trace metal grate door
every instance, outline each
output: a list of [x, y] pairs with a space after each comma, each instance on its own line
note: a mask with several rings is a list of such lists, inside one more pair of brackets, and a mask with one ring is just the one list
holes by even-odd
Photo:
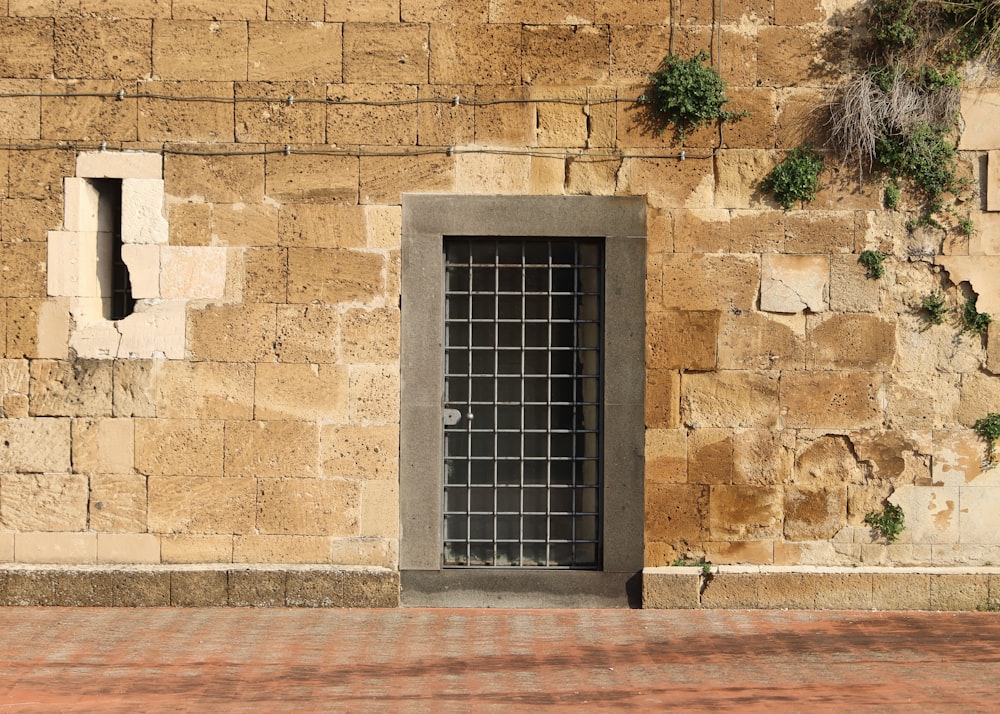
[[445, 392], [443, 528], [443, 564], [447, 567], [541, 567], [598, 569], [601, 564], [601, 466], [603, 302], [603, 243], [599, 240], [445, 238]]

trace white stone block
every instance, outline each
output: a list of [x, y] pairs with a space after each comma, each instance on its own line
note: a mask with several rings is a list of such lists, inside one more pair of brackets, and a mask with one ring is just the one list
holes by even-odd
[[1000, 490], [993, 488], [970, 487], [959, 488], [960, 522], [960, 542], [964, 544], [986, 544], [993, 545], [1000, 542], [1000, 520], [997, 516], [1000, 511]]
[[15, 534], [14, 551], [16, 562], [22, 563], [77, 564], [95, 563], [97, 556], [97, 542], [96, 533], [74, 532], [20, 532]]
[[94, 178], [162, 178], [163, 174], [161, 155], [156, 153], [138, 152], [83, 152], [77, 156], [76, 173], [77, 177]]
[[80, 246], [81, 234], [77, 232], [61, 231], [49, 231], [47, 235], [47, 293], [51, 296], [73, 297], [80, 294], [81, 264]]
[[92, 183], [82, 178], [64, 178], [64, 228], [68, 231], [98, 231], [98, 226], [99, 193]]
[[1000, 150], [988, 151], [987, 166], [986, 199], [986, 211], [1000, 211]]
[[1000, 319], [1000, 256], [979, 256], [938, 256], [935, 262], [948, 272], [950, 280], [957, 285], [961, 282], [969, 282], [971, 287], [978, 295], [976, 308], [981, 313], [988, 313], [996, 319]]
[[917, 486], [909, 484], [898, 487], [889, 500], [903, 509], [905, 520], [905, 530], [900, 536], [901, 541], [925, 545], [957, 542], [959, 538], [959, 487]]
[[1000, 103], [1000, 89], [984, 89], [982, 90], [963, 90], [961, 94], [960, 110], [965, 126], [959, 141], [959, 150], [992, 150], [1000, 146], [1000, 125], [997, 121], [997, 107]]
[[224, 297], [226, 280], [227, 253], [225, 248], [213, 247], [188, 247], [166, 246], [161, 249], [161, 267], [160, 286], [161, 296], [166, 299], [220, 299]]
[[807, 309], [814, 313], [826, 312], [829, 292], [830, 272], [830, 261], [828, 256], [820, 255], [788, 255], [766, 254], [762, 256], [762, 269], [760, 307], [762, 311], [781, 313], [797, 313]]
[[97, 562], [101, 564], [160, 564], [160, 542], [157, 536], [146, 533], [97, 533]]
[[165, 245], [168, 241], [168, 225], [164, 213], [164, 181], [158, 178], [152, 179], [127, 179], [122, 180], [121, 224], [122, 240], [124, 244], [150, 244]]
[[152, 358], [183, 359], [185, 355], [185, 321], [186, 305], [184, 301], [164, 301], [152, 305], [140, 303], [136, 306], [137, 311], [116, 323], [122, 337], [117, 351], [117, 357], [123, 359], [148, 359]]
[[[98, 314], [97, 318], [82, 323], [80, 319], [76, 319], [76, 328], [70, 336], [69, 345], [79, 357], [93, 359], [114, 359], [118, 354], [121, 336], [114, 322], [104, 319], [102, 315]], [[89, 307], [86, 312], [88, 319], [92, 318], [94, 307]], [[100, 302], [96, 309], [100, 310]]]
[[132, 297], [136, 299], [155, 299], [160, 297], [159, 281], [160, 277], [160, 247], [153, 245], [136, 245], [126, 244], [121, 247], [122, 259], [128, 269], [132, 293]]
[[43, 302], [39, 311], [38, 322], [38, 337], [37, 352], [39, 358], [48, 359], [66, 359], [68, 355], [67, 345], [68, 341], [70, 320], [69, 303], [71, 298], [52, 298]]
[[0, 562], [8, 563], [14, 560], [14, 532], [0, 532]]
[[[993, 256], [1000, 255], [1000, 176], [997, 176], [996, 189], [990, 189], [998, 205], [994, 210], [998, 213], [981, 213], [973, 217], [975, 227], [972, 235], [969, 240], [969, 254]], [[1000, 156], [995, 162], [1000, 170]]]

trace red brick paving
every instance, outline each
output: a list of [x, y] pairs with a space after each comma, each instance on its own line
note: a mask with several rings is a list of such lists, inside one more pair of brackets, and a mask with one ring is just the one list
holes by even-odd
[[528, 711], [547, 707], [579, 711], [652, 710], [701, 711], [997, 711], [1000, 707], [1000, 616], [992, 613], [909, 613], [750, 611], [508, 610], [401, 609], [383, 610], [0, 608], [0, 712], [203, 712], [355, 712]]

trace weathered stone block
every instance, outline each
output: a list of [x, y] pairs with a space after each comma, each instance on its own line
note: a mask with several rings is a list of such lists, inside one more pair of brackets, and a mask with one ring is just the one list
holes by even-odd
[[72, 422], [72, 454], [74, 471], [87, 474], [104, 473], [126, 474], [132, 471], [134, 456], [134, 427], [132, 419], [77, 419]]
[[479, 85], [509, 85], [519, 83], [521, 75], [521, 28], [517, 25], [493, 24], [462, 24], [432, 24], [430, 31], [430, 49], [429, 63], [430, 81], [434, 84], [459, 84], [475, 77]]
[[684, 429], [647, 429], [645, 433], [645, 477], [647, 482], [682, 483], [688, 481], [688, 432]]
[[267, 360], [273, 353], [275, 336], [275, 309], [273, 305], [263, 304], [244, 305], [210, 305], [202, 309], [193, 308], [188, 311], [188, 349], [191, 359], [226, 362], [254, 362]]
[[[247, 23], [232, 21], [208, 21], [175, 19], [158, 21], [153, 28], [152, 57], [153, 73], [161, 79], [222, 81], [247, 79], [247, 59], [248, 37]], [[175, 8], [174, 17], [184, 17]]]
[[90, 476], [89, 511], [89, 525], [92, 530], [107, 532], [142, 532], [146, 530], [147, 501], [146, 496], [146, 476], [128, 473], [115, 475], [95, 474]]
[[229, 605], [235, 607], [278, 607], [285, 605], [285, 589], [286, 571], [252, 570], [230, 570], [228, 573]]
[[693, 609], [698, 607], [700, 583], [700, 570], [685, 568], [683, 572], [672, 572], [674, 568], [645, 568], [642, 577], [643, 586], [642, 605], [644, 609]]
[[758, 607], [765, 609], [814, 609], [817, 592], [817, 587], [812, 573], [780, 572], [765, 572], [760, 575], [757, 592], [758, 598]]
[[895, 355], [895, 323], [868, 314], [856, 313], [812, 317], [807, 318], [807, 358], [810, 369], [859, 370], [887, 370], [891, 368]]
[[680, 423], [680, 373], [676, 370], [669, 370], [651, 369], [647, 367], [646, 374], [645, 419], [646, 427], [675, 429]]
[[313, 22], [267, 22], [251, 24], [249, 30], [248, 79], [266, 81], [289, 80], [325, 83], [340, 83], [342, 76], [342, 34], [340, 25]]
[[379, 479], [360, 482], [360, 505], [359, 534], [364, 537], [376, 537], [386, 539], [398, 539], [400, 515], [399, 510], [399, 489], [397, 480]]
[[[200, 156], [177, 154], [169, 154], [164, 157], [165, 190], [168, 196], [190, 201], [203, 201], [215, 203], [261, 203], [264, 198], [264, 156], [226, 156], [222, 155]], [[214, 149], [221, 153], [229, 149], [237, 150], [238, 146], [216, 145]]]
[[429, 50], [429, 34], [427, 25], [421, 24], [385, 23], [356, 23], [350, 22], [343, 25], [343, 78], [345, 83], [391, 83], [422, 84], [428, 82]]
[[97, 562], [103, 564], [160, 564], [160, 543], [158, 537], [147, 533], [98, 533], [97, 538]]
[[277, 340], [275, 345], [277, 358], [283, 363], [304, 362], [314, 364], [334, 363], [338, 361], [339, 343], [336, 337], [339, 331], [340, 316], [335, 306], [318, 304], [277, 306]]
[[279, 214], [278, 239], [280, 245], [294, 247], [339, 248], [364, 248], [366, 243], [365, 207], [339, 204], [289, 204], [281, 207]]
[[359, 533], [361, 510], [361, 485], [353, 481], [303, 478], [286, 479], [258, 479], [256, 531], [263, 535], [271, 534], [286, 535], [351, 535]]
[[286, 421], [254, 421], [250, 422], [228, 422], [226, 430], [225, 457], [226, 476], [242, 476], [262, 478], [275, 477], [312, 477], [318, 474], [318, 427], [313, 423]]
[[531, 179], [531, 157], [519, 155], [502, 155], [478, 153], [460, 153], [455, 160], [455, 191], [463, 193], [508, 194], [524, 194], [529, 192], [528, 186]]
[[54, 582], [54, 599], [51, 604], [63, 607], [113, 607], [113, 578], [110, 572], [66, 570], [52, 574]]
[[732, 250], [736, 252], [750, 252], [773, 253], [781, 252], [784, 245], [784, 233], [785, 217], [783, 211], [755, 210], [731, 210]]
[[0, 472], [48, 473], [67, 472], [70, 466], [70, 421], [66, 419], [0, 419]]
[[29, 570], [19, 571], [9, 570], [0, 575], [0, 604], [5, 607], [12, 606], [43, 606], [56, 604], [55, 587], [56, 575], [50, 571], [40, 570]]
[[[210, 239], [214, 245], [230, 246], [269, 247], [277, 245], [279, 240], [279, 208], [272, 205], [250, 205], [239, 203], [237, 204], [217, 204], [211, 207], [208, 223]], [[200, 222], [205, 221], [205, 216], [201, 216], [196, 219]], [[170, 218], [174, 217], [172, 208]]]
[[809, 86], [827, 86], [836, 79], [833, 63], [840, 61], [845, 49], [833, 33], [819, 33], [813, 28], [778, 26], [764, 27], [758, 31], [758, 53], [757, 57], [758, 75], [762, 85], [780, 87]]
[[674, 240], [673, 245], [675, 253], [709, 253], [728, 252], [732, 244], [731, 223], [731, 211], [723, 209], [672, 210], [674, 222], [673, 229]]
[[[236, 138], [238, 142], [254, 143], [311, 144], [322, 144], [326, 137], [326, 108], [322, 101], [326, 98], [324, 86], [305, 82], [239, 82], [234, 86], [237, 100], [258, 97], [275, 97], [275, 100], [262, 103], [255, 101], [238, 101], [235, 106]], [[296, 103], [295, 99], [304, 100]], [[294, 98], [290, 103], [288, 97]]]
[[359, 537], [331, 538], [331, 551], [330, 562], [343, 566], [383, 567], [393, 570], [398, 569], [398, 538]]
[[246, 535], [235, 537], [233, 547], [233, 563], [272, 563], [295, 564], [330, 563], [330, 536], [280, 535]]
[[[454, 23], [458, 24], [485, 23], [489, 18], [489, 0], [471, 0], [461, 3], [455, 3], [448, 0], [400, 0], [400, 16], [404, 22]], [[374, 4], [361, 0], [330, 0], [335, 8], [343, 4], [369, 6]], [[394, 0], [383, 0], [373, 5], [378, 6], [387, 4], [392, 8], [395, 4]], [[329, 20], [330, 6], [329, 2], [327, 9]]]
[[801, 369], [805, 362], [805, 355], [803, 335], [806, 321], [800, 316], [786, 316], [748, 311], [733, 312], [728, 311], [721, 314], [721, 324], [719, 333], [718, 364], [720, 369], [756, 368], [761, 370], [782, 369]]
[[995, 89], [970, 89], [961, 93], [960, 110], [964, 124], [964, 129], [960, 137], [958, 146], [959, 150], [992, 150], [1000, 145], [1000, 128], [996, 121], [996, 104], [1000, 99], [1000, 93]]
[[[155, 363], [154, 372], [145, 380], [139, 380], [138, 374], [131, 382], [143, 398], [151, 402], [153, 410], [142, 408], [136, 416], [154, 416], [182, 419], [248, 419], [252, 417], [253, 401], [253, 379], [254, 367], [249, 364], [223, 363], [189, 363], [177, 361]], [[119, 378], [116, 371], [116, 389]]]
[[731, 483], [733, 466], [733, 433], [732, 429], [698, 428], [690, 431], [688, 438], [688, 456], [687, 479], [690, 483], [707, 484]]
[[88, 482], [85, 475], [63, 474], [3, 474], [0, 478], [0, 521], [5, 529], [20, 531], [73, 531], [84, 530], [87, 525]]
[[784, 535], [786, 539], [794, 541], [831, 539], [845, 524], [847, 515], [847, 491], [845, 486], [829, 488], [815, 488], [789, 487], [785, 489], [784, 500]]
[[714, 370], [717, 364], [717, 345], [721, 313], [717, 311], [691, 311], [671, 310], [664, 313], [654, 312], [647, 314], [647, 325], [646, 364], [653, 369]]
[[734, 87], [726, 92], [730, 100], [725, 109], [735, 113], [746, 111], [750, 113], [734, 121], [722, 122], [725, 145], [735, 149], [772, 148], [775, 144], [777, 133], [777, 95], [771, 87]]
[[815, 579], [817, 586], [815, 605], [817, 609], [862, 610], [872, 609], [874, 605], [873, 597], [872, 574], [866, 573], [817, 573], [810, 576]]
[[67, 345], [69, 329], [69, 301], [56, 299], [41, 300], [33, 299], [11, 299], [7, 301], [7, 314], [6, 355], [12, 358], [33, 357], [65, 359], [67, 355]]
[[769, 194], [761, 189], [761, 183], [777, 163], [773, 151], [761, 149], [724, 149], [717, 151], [715, 162], [715, 187], [714, 206], [718, 208], [741, 209], [776, 209], [778, 205]]
[[31, 532], [23, 531], [17, 533], [15, 539], [15, 560], [20, 563], [33, 564], [91, 564], [96, 562], [97, 538], [96, 533], [74, 532]]
[[290, 302], [303, 303], [318, 302], [327, 304], [355, 301], [369, 301], [383, 292], [384, 284], [383, 278], [384, 258], [381, 254], [342, 249], [289, 248], [289, 273], [288, 298]]
[[188, 419], [161, 419], [139, 419], [135, 421], [136, 469], [144, 474], [152, 476], [223, 476], [223, 422]]
[[227, 478], [192, 476], [150, 476], [148, 482], [148, 526], [152, 533], [217, 534], [238, 534], [253, 532], [255, 517], [256, 483], [253, 478]]
[[834, 253], [850, 253], [855, 248], [855, 217], [853, 212], [848, 211], [830, 212], [804, 211], [790, 213], [785, 219], [785, 233], [784, 250], [790, 253], [803, 254]]
[[655, 158], [635, 157], [625, 158], [618, 176], [619, 190], [631, 194], [645, 194], [653, 205], [664, 208], [711, 208], [715, 203], [715, 182], [712, 170], [700, 156], [696, 156], [696, 149], [690, 149], [691, 158], [684, 161], [671, 158]]
[[814, 255], [786, 255], [766, 254], [762, 256], [760, 295], [760, 306], [763, 311], [783, 313], [795, 313], [808, 310], [814, 313], [823, 312], [827, 309], [830, 275], [830, 260], [828, 256]]
[[758, 573], [738, 572], [720, 572], [714, 574], [708, 581], [705, 588], [702, 592], [700, 606], [709, 609], [754, 609], [758, 607], [758, 586], [760, 578]]
[[683, 374], [682, 378], [681, 417], [686, 424], [704, 427], [736, 427], [753, 428], [772, 427], [778, 423], [779, 411], [779, 381], [776, 374], [760, 374], [747, 371], [728, 370], [723, 372]]
[[0, 243], [0, 275], [3, 281], [1, 290], [4, 297], [41, 297], [45, 295], [46, 287], [46, 272], [47, 258], [45, 243]]
[[771, 564], [774, 559], [774, 542], [770, 540], [709, 542], [704, 544], [705, 559], [717, 565], [740, 564]]
[[264, 20], [266, 16], [266, 10], [267, 0], [177, 0], [173, 4], [173, 17], [179, 19], [253, 20]]
[[406, 85], [362, 85], [330, 85], [326, 94], [331, 103], [327, 109], [326, 134], [330, 142], [338, 144], [357, 144], [395, 146], [411, 146], [417, 144], [417, 88]]
[[267, 0], [267, 19], [273, 21], [310, 21], [321, 22], [325, 19], [324, 10], [324, 0]]
[[559, 24], [580, 25], [593, 23], [595, 18], [595, 9], [591, 3], [580, 3], [573, 0], [542, 0], [538, 2], [529, 2], [525, 0], [494, 0], [490, 7], [490, 22], [544, 24]]
[[207, 570], [205, 571], [175, 571], [170, 573], [170, 594], [172, 606], [187, 607], [219, 607], [229, 605], [229, 584], [228, 573], [224, 571]]
[[735, 432], [733, 448], [733, 483], [753, 485], [777, 485], [787, 483], [792, 479], [794, 460], [794, 434], [787, 430], [777, 431], [770, 429], [755, 429]]
[[54, 38], [54, 72], [56, 77], [69, 78], [141, 79], [151, 75], [150, 47], [152, 40], [152, 24], [151, 20], [127, 19], [116, 20], [106, 19], [74, 19], [56, 19]]
[[646, 485], [645, 512], [645, 529], [647, 541], [665, 540], [670, 542], [685, 541], [690, 543], [704, 540], [708, 534], [708, 524], [709, 494], [708, 487], [699, 485], [660, 483], [653, 482]]
[[292, 571], [288, 573], [286, 588], [288, 606], [309, 607], [399, 607], [399, 573], [379, 568], [359, 568], [336, 571]]
[[[229, 103], [217, 102], [163, 100], [152, 98], [139, 98], [138, 103], [138, 139], [144, 142], [187, 141], [204, 142], [235, 142], [234, 116], [233, 108]], [[147, 81], [140, 84], [140, 92], [182, 98], [209, 96], [225, 97], [234, 95], [233, 82], [187, 82]], [[170, 242], [174, 245], [182, 244], [172, 238]], [[171, 224], [176, 219], [172, 213]], [[173, 206], [172, 211], [179, 207]]]
[[728, 310], [732, 309], [749, 310], [755, 306], [760, 278], [760, 266], [757, 256], [727, 255], [678, 254], [664, 256], [662, 276], [662, 302], [664, 307], [688, 310]]
[[246, 303], [282, 303], [286, 301], [287, 287], [287, 251], [282, 248], [247, 248], [242, 255], [243, 271], [242, 301]]
[[121, 570], [112, 572], [113, 594], [114, 607], [166, 607], [170, 605], [170, 573], [166, 571]]
[[960, 574], [931, 574], [930, 579], [930, 602], [929, 609], [936, 610], [949, 610], [971, 611], [983, 606], [989, 601], [989, 574], [980, 574], [964, 573]]
[[537, 116], [535, 106], [530, 100], [530, 90], [525, 87], [513, 86], [478, 86], [476, 90], [477, 105], [475, 111], [475, 142], [480, 145], [497, 144], [511, 146], [533, 145], [536, 141], [537, 127]]
[[778, 487], [767, 487], [719, 484], [710, 487], [710, 529], [713, 539], [724, 540], [754, 540], [780, 537], [782, 525], [782, 489]]
[[873, 592], [873, 608], [883, 610], [925, 610], [930, 609], [930, 577], [929, 573], [905, 572], [894, 573], [879, 572], [872, 574]]
[[[670, 50], [670, 31], [669, 22], [663, 25], [659, 23], [628, 22], [619, 24], [615, 22], [610, 28], [610, 47], [611, 63], [610, 74], [613, 82], [640, 82], [647, 81], [651, 71], [656, 69]], [[669, 14], [669, 8], [657, 8], [656, 12]], [[642, 25], [642, 30], [638, 32], [634, 25]], [[637, 97], [639, 93], [631, 93], [631, 98]], [[642, 3], [651, 7], [653, 3]]]
[[400, 396], [400, 381], [398, 369], [378, 366], [359, 365], [351, 367], [350, 384], [349, 419], [351, 423], [395, 423], [399, 422]]
[[888, 375], [887, 386], [888, 403], [887, 408], [890, 425], [894, 428], [915, 429], [939, 428], [956, 423], [956, 418], [960, 397], [960, 375], [951, 374], [906, 372], [895, 372]]
[[521, 77], [523, 82], [531, 84], [566, 84], [605, 83], [609, 78], [609, 55], [610, 39], [607, 27], [588, 25], [524, 25], [522, 31], [522, 50]]
[[395, 479], [398, 472], [399, 429], [393, 425], [374, 425], [362, 426], [350, 425], [323, 425], [320, 432], [320, 458], [323, 474], [327, 477], [351, 479]]
[[[417, 135], [419, 144], [425, 146], [450, 146], [473, 143], [475, 131], [475, 118], [474, 107], [470, 104], [461, 102], [475, 97], [475, 87], [471, 85], [434, 85], [418, 87], [418, 98], [424, 100], [435, 98], [459, 97], [459, 103], [455, 105], [454, 100], [433, 102], [425, 101], [417, 105]], [[434, 59], [432, 55], [431, 64], [432, 77], [434, 72]], [[432, 27], [432, 34], [436, 29]]]
[[[960, 508], [958, 525], [959, 531], [958, 541], [963, 543], [992, 544], [1000, 541], [1000, 525], [995, 517], [996, 510], [1000, 505], [1000, 493], [996, 488], [976, 487], [963, 487], [959, 488], [958, 507]], [[941, 507], [949, 517], [953, 517], [955, 506], [954, 502], [949, 508], [947, 502], [939, 504], [936, 500], [933, 505]]]
[[47, 78], [52, 75], [54, 51], [53, 36], [53, 21], [47, 18], [27, 19], [12, 18], [0, 18], [0, 75], [6, 77], [29, 78]]
[[233, 559], [233, 544], [234, 536], [230, 534], [222, 535], [193, 535], [164, 535], [160, 537], [161, 545], [161, 562], [166, 563], [230, 563]]
[[195, 247], [165, 246], [160, 249], [160, 265], [159, 286], [161, 296], [166, 299], [222, 299], [225, 293], [227, 261], [227, 249], [212, 247]]
[[447, 192], [453, 190], [455, 182], [455, 158], [434, 154], [400, 157], [376, 156], [363, 156], [360, 161], [360, 175], [359, 202], [363, 204], [384, 204], [399, 205], [401, 201], [401, 194], [405, 192]]
[[348, 371], [346, 366], [333, 365], [263, 363], [256, 365], [254, 411], [256, 419], [293, 419], [340, 422], [347, 421], [348, 405]]
[[[29, 96], [6, 96], [0, 100], [0, 130], [11, 139], [40, 139], [41, 98], [29, 95], [40, 93], [40, 82], [34, 81], [2, 80], [0, 84], [0, 90], [6, 95], [24, 94]], [[6, 185], [0, 188], [0, 195], [6, 195]], [[6, 164], [6, 156], [3, 163]]]
[[280, 202], [344, 202], [353, 204], [358, 202], [359, 159], [349, 156], [293, 154], [288, 156], [271, 154], [267, 157], [266, 178], [268, 196]]
[[879, 311], [881, 303], [879, 281], [866, 278], [866, 269], [860, 264], [855, 255], [832, 255], [829, 295], [831, 310], [841, 312], [869, 313]]
[[861, 428], [875, 426], [880, 423], [882, 416], [882, 402], [883, 378], [881, 374], [860, 372], [831, 372], [827, 373], [784, 373], [781, 382], [781, 398], [783, 423], [786, 427], [829, 428]]

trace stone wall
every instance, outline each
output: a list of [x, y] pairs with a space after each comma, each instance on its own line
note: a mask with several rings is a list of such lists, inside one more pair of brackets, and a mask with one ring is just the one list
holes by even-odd
[[[953, 308], [972, 290], [1000, 313], [993, 268], [1000, 255], [984, 190], [971, 209], [978, 230], [970, 237], [907, 231], [908, 212], [883, 210], [880, 190], [830, 161], [816, 202], [785, 213], [759, 186], [785, 149], [825, 141], [823, 103], [850, 68], [859, 7], [853, 2], [733, 0], [718, 10], [711, 2], [648, 0], [3, 0], [0, 4], [0, 373], [0, 563], [97, 564], [317, 564], [396, 568], [398, 547], [399, 331], [401, 192], [640, 195], [647, 199], [646, 564], [660, 567], [682, 557], [756, 565], [980, 565], [1000, 560], [1000, 475], [980, 468], [985, 446], [968, 427], [997, 406], [1000, 340], [959, 334], [953, 323], [927, 329], [915, 308], [922, 294], [942, 286]], [[77, 180], [110, 174], [101, 161], [122, 151], [152, 156], [163, 184], [122, 205], [124, 214], [165, 219], [162, 237], [146, 239], [124, 258], [149, 287], [132, 317], [144, 326], [92, 335], [62, 248], [73, 240]], [[635, 102], [649, 74], [669, 51], [688, 56], [710, 48], [743, 121], [693, 131], [683, 148]], [[972, 118], [961, 145], [963, 174], [987, 188], [995, 141], [987, 107], [996, 93], [969, 93], [962, 108]], [[909, 526], [895, 545], [875, 537], [862, 518], [888, 500], [903, 506]], [[869, 281], [857, 256], [865, 248], [888, 253], [886, 277]]]

